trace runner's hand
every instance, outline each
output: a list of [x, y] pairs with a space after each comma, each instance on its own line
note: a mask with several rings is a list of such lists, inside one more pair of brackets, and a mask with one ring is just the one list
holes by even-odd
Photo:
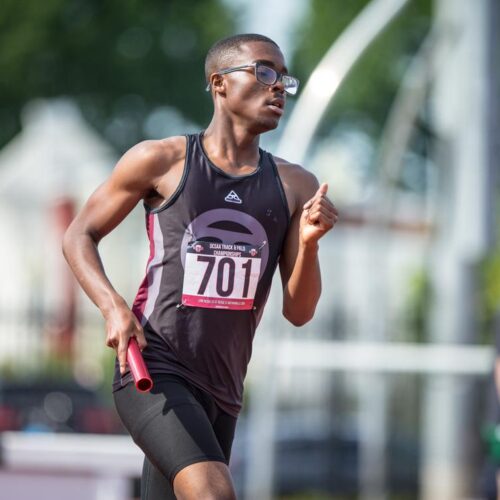
[[136, 337], [141, 352], [147, 345], [142, 327], [134, 313], [126, 305], [115, 308], [106, 316], [106, 345], [112, 348], [116, 351], [120, 367], [121, 376], [126, 372], [127, 360], [127, 354], [128, 344], [131, 337]]
[[326, 194], [328, 190], [328, 185], [324, 182], [318, 189], [314, 196], [310, 200], [304, 204], [300, 224], [300, 242], [306, 246], [310, 244], [315, 243], [327, 232], [334, 226], [338, 219], [338, 212], [332, 202], [327, 198]]

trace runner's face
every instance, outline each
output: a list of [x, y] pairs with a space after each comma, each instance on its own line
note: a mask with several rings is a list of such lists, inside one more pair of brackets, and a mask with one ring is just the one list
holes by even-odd
[[[247, 127], [255, 133], [259, 134], [276, 128], [284, 111], [285, 103], [285, 95], [283, 83], [279, 81], [272, 85], [266, 85], [257, 81], [253, 67], [244, 70], [223, 75], [225, 82], [225, 107], [228, 112], [246, 123]], [[279, 72], [287, 72], [283, 55], [279, 49], [272, 44], [264, 42], [250, 42], [241, 46], [239, 54], [232, 62], [231, 66], [236, 66], [255, 63], [259, 61], [275, 69]]]

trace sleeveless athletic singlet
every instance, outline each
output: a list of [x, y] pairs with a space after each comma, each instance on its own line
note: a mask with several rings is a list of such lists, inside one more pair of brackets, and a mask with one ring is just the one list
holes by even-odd
[[[204, 151], [200, 134], [187, 136], [187, 149], [183, 176], [177, 190], [166, 203], [157, 209], [146, 208], [146, 225], [150, 246], [150, 253], [145, 276], [133, 304], [133, 310], [143, 326], [148, 345], [142, 354], [151, 373], [169, 373], [178, 375], [211, 394], [221, 409], [236, 417], [242, 404], [243, 383], [252, 349], [252, 340], [264, 308], [290, 219], [284, 192], [272, 155], [260, 149], [259, 165], [253, 173], [242, 176], [230, 176], [211, 162]], [[116, 363], [113, 389], [117, 389], [133, 380], [129, 371], [122, 378]]]

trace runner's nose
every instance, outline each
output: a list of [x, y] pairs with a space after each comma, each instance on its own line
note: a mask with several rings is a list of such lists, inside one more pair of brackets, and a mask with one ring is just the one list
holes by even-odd
[[281, 78], [279, 79], [278, 79], [276, 83], [270, 86], [270, 87], [273, 91], [277, 90], [281, 93], [284, 94], [285, 92], [285, 86]]

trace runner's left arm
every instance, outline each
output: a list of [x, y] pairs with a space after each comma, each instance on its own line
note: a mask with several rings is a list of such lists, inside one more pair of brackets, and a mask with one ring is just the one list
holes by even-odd
[[291, 217], [291, 222], [287, 235], [282, 256], [280, 260], [280, 270], [283, 287], [283, 314], [294, 326], [301, 326], [312, 319], [321, 293], [321, 278], [318, 257], [319, 239], [334, 226], [338, 217], [338, 212], [327, 196], [328, 185], [324, 183], [320, 187], [316, 177], [300, 168], [301, 176], [294, 175], [288, 190], [294, 198], [294, 210]]

